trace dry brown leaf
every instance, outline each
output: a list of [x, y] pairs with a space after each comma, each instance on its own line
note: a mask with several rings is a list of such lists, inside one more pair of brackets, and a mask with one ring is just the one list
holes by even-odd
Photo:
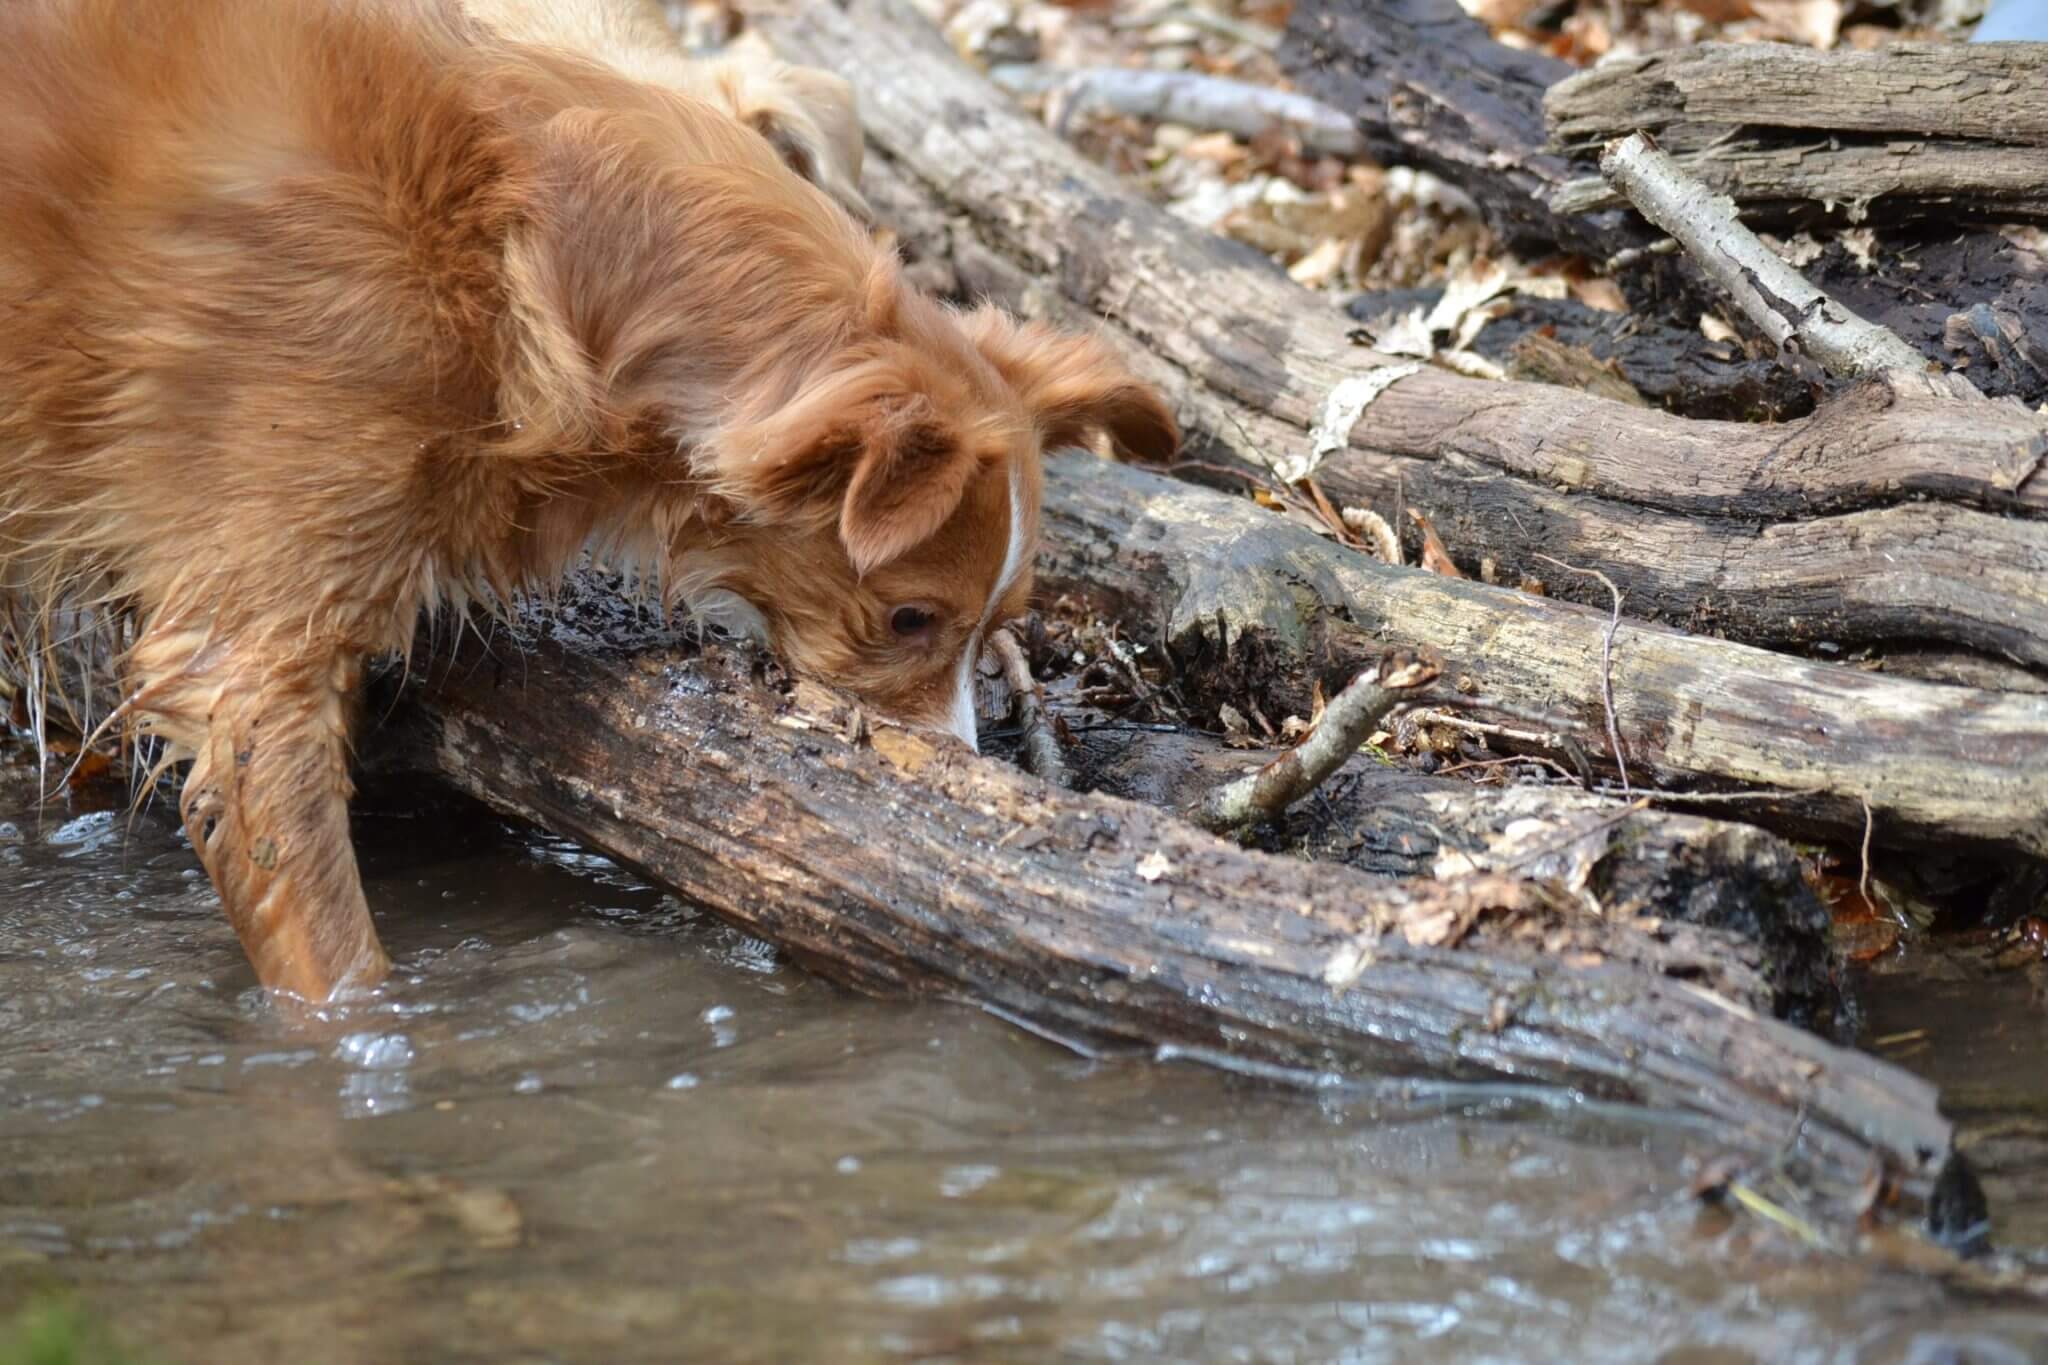
[[1420, 567], [1429, 572], [1453, 578], [1465, 577], [1452, 560], [1433, 526], [1424, 514], [1413, 507], [1407, 509], [1408, 515], [1420, 530], [1424, 541]]
[[1840, 0], [1751, 0], [1751, 7], [1762, 22], [1763, 33], [1768, 36], [1800, 43], [1819, 49], [1828, 49], [1834, 46], [1840, 33], [1845, 8]]
[[1321, 288], [1335, 281], [1341, 272], [1350, 244], [1341, 238], [1325, 237], [1287, 269], [1287, 273], [1294, 282], [1308, 288]]
[[1706, 340], [1717, 343], [1734, 342], [1739, 344], [1740, 335], [1734, 328], [1712, 313], [1703, 313], [1699, 320], [1699, 330]]
[[1627, 301], [1620, 288], [1613, 280], [1602, 277], [1594, 277], [1570, 281], [1568, 286], [1572, 298], [1585, 306], [1607, 312], [1623, 313], [1628, 310]]
[[1408, 942], [1415, 947], [1434, 947], [1447, 945], [1455, 936], [1461, 936], [1459, 918], [1454, 909], [1441, 906], [1412, 907], [1401, 912], [1397, 927]]

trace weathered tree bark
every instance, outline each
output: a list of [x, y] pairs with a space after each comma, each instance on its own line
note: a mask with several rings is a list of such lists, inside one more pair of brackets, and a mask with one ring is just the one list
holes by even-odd
[[1534, 884], [1493, 876], [1388, 885], [1343, 867], [1248, 852], [1143, 805], [1064, 792], [952, 744], [881, 726], [864, 747], [839, 737], [846, 718], [811, 699], [792, 706], [750, 653], [653, 651], [625, 617], [585, 606], [564, 638], [500, 639], [495, 651], [467, 638], [414, 674], [400, 722], [412, 750], [469, 795], [616, 857], [836, 978], [865, 988], [925, 990], [963, 998], [1034, 1030], [1085, 1047], [1129, 1045], [1304, 1082], [1331, 1074], [1390, 1097], [1415, 1093], [1417, 1076], [1485, 1086], [1538, 1084], [1695, 1117], [1717, 1143], [1775, 1163], [1787, 1154], [1841, 1210], [1874, 1167], [1895, 1171], [1918, 1199], [1950, 1157], [1952, 1134], [1927, 1084], [1882, 1062], [1832, 1046], [1682, 980], [1718, 960], [1718, 934], [1576, 913]]
[[[1948, 140], [1894, 138], [1872, 143], [1835, 144], [1824, 132], [1809, 132], [1794, 145], [1738, 139], [1674, 156], [1683, 169], [1716, 192], [1731, 196], [1758, 216], [1782, 222], [1814, 220], [1829, 213], [1852, 225], [1863, 221], [1932, 218], [1947, 223], [1972, 220], [1997, 223], [2048, 217], [2048, 148], [1991, 146]], [[1589, 213], [1615, 209], [1625, 201], [1596, 176], [1569, 180], [1551, 198], [1559, 213]]]
[[1695, 151], [1740, 128], [1784, 129], [1799, 133], [1951, 138], [1995, 146], [2048, 148], [2048, 111], [2034, 95], [2048, 82], [2048, 44], [1892, 44], [1873, 51], [1821, 51], [1793, 44], [1702, 44], [1610, 61], [1560, 82], [1544, 103], [1558, 140], [1569, 150], [1587, 148], [1634, 130], [1650, 131], [1669, 152]]
[[[1354, 758], [1309, 799], [1261, 833], [1254, 846], [1335, 862], [1385, 878], [1453, 876], [1466, 869], [1556, 879], [1607, 907], [1640, 905], [1649, 913], [1729, 933], [1738, 958], [1768, 986], [1768, 994], [1741, 986], [1736, 963], [1721, 967], [1722, 993], [1767, 1003], [1770, 1013], [1825, 1029], [1840, 1005], [1828, 913], [1809, 889], [1792, 846], [1753, 826], [1656, 810], [1637, 810], [1618, 820], [1625, 803], [1567, 785], [1481, 785], [1455, 777], [1430, 777], [1364, 756]], [[1076, 765], [1091, 790], [1169, 809], [1184, 808], [1215, 786], [1271, 758], [1271, 753], [1233, 749], [1209, 735], [1104, 726], [1077, 734]]]
[[[1510, 577], [1555, 578], [1535, 557], [1545, 554], [1606, 571], [1627, 593], [1630, 611], [1766, 644], [1837, 650], [1932, 642], [2048, 670], [2048, 477], [2035, 477], [2048, 421], [2016, 405], [1964, 404], [1912, 383], [1854, 390], [1809, 418], [1773, 426], [1692, 422], [1551, 387], [1472, 380], [1427, 368], [1387, 388], [1317, 475], [1334, 499], [1396, 515], [1404, 501], [1428, 514], [1467, 570], [1487, 555]], [[999, 93], [959, 63], [902, 0], [855, 0], [846, 12], [830, 6], [758, 21], [786, 55], [847, 72], [916, 68], [920, 78], [865, 90], [864, 119], [877, 154], [869, 187], [885, 219], [946, 265], [954, 286], [1069, 319], [1106, 315], [1105, 337], [1174, 398], [1203, 458], [1233, 458], [1252, 470], [1299, 453], [1339, 380], [1394, 360], [1349, 343], [1345, 320], [1250, 252], [1171, 220], [1006, 105]], [[1561, 580], [1559, 593], [1592, 601], [1598, 585]]]
[[[1815, 70], [1883, 71], [1892, 52], [1838, 55], [1764, 44], [1737, 50], [1772, 69], [1763, 85], [1692, 68], [1704, 46], [1620, 62], [1574, 76], [1563, 64], [1502, 48], [1452, 0], [1302, 0], [1293, 9], [1280, 61], [1301, 89], [1355, 115], [1377, 155], [1428, 167], [1472, 196], [1496, 228], [1527, 253], [1562, 247], [1609, 263], [1642, 312], [1662, 306], [1687, 323], [1718, 300], [1697, 273], [1675, 257], [1640, 252], [1656, 235], [1626, 212], [1600, 208], [1578, 217], [1588, 187], [1600, 183], [1593, 162], [1599, 138], [1651, 127], [1672, 151], [1699, 158], [1712, 143], [1712, 163], [1688, 167], [1780, 225], [1867, 212], [1876, 221], [1901, 205], [1915, 221], [1878, 231], [1853, 252], [1835, 246], [1811, 269], [1817, 285], [1929, 355], [1943, 356], [1950, 317], [1981, 304], [2048, 346], [2048, 277], [2037, 256], [1989, 227], [1952, 228], [1950, 210], [1981, 205], [1986, 215], [2007, 216], [2040, 199], [2039, 161], [2038, 111], [2010, 114], [2040, 82], [2000, 85], [2041, 59], [2020, 44], [1908, 49], [1902, 65], [1860, 87]], [[1553, 145], [1542, 128], [1544, 87], [1569, 75], [1574, 101], [1600, 101], [1601, 113], [1563, 132], [1574, 148]], [[1970, 378], [1989, 395], [2015, 395], [2034, 407], [2048, 399], [2048, 370], [2025, 365], [2006, 370], [1979, 363]], [[1797, 173], [1831, 165], [1821, 145], [1848, 145], [1855, 167], [1826, 171], [1803, 203], [1784, 201]], [[1983, 182], [1953, 203], [1943, 203], [1931, 177], [1954, 172]], [[1953, 165], [1928, 142], [1978, 139]], [[1893, 184], [1929, 193], [1928, 204], [1880, 191]], [[1680, 65], [1684, 90], [1659, 84], [1666, 64]], [[1951, 59], [1963, 66], [1962, 76], [1931, 74]], [[1943, 123], [1946, 110], [1966, 104], [1971, 112]]]
[[[1645, 130], [1707, 187], [1782, 220], [1791, 211], [1811, 220], [1817, 207], [1850, 222], [1932, 218], [1951, 228], [1959, 218], [2001, 222], [2048, 216], [2048, 124], [2031, 93], [2048, 86], [2048, 51], [2040, 44], [1895, 44], [1873, 52], [1815, 50], [1780, 44], [1701, 44], [1680, 49], [1610, 61], [1559, 81], [1544, 98], [1544, 111], [1563, 154], [1584, 161], [1610, 139]], [[1562, 214], [1610, 209], [1620, 202], [1597, 177], [1576, 179], [1553, 192], [1550, 203]]]
[[[1041, 578], [1047, 590], [1080, 596], [1146, 638], [1157, 638], [1194, 674], [1265, 691], [1268, 714], [1306, 711], [1311, 678], [1338, 685], [1389, 643], [1436, 650], [1448, 677], [1468, 679], [1472, 691], [1526, 713], [1561, 711], [1590, 754], [1605, 749], [1599, 668], [1608, 613], [1509, 590], [1386, 566], [1274, 517], [1247, 501], [1090, 458], [1049, 462]], [[1688, 783], [1770, 790], [1777, 799], [1743, 805], [1743, 819], [1853, 842], [1863, 834], [1867, 800], [1878, 843], [1949, 847], [1968, 842], [2033, 857], [2048, 857], [2048, 696], [1990, 692], [1897, 679], [1651, 626], [1625, 624], [1615, 641], [1612, 685], [1631, 771], [1662, 788]]]
[[1371, 154], [1383, 163], [1416, 165], [1438, 174], [1473, 198], [1486, 222], [1512, 246], [1577, 250], [1599, 260], [1652, 239], [1626, 212], [1593, 217], [1551, 209], [1550, 198], [1577, 174], [1568, 157], [1549, 146], [1542, 105], [1544, 90], [1571, 74], [1573, 68], [1555, 58], [1502, 46], [1453, 0], [1380, 0], [1366, 4], [1296, 4], [1277, 58], [1302, 90], [1355, 118]]

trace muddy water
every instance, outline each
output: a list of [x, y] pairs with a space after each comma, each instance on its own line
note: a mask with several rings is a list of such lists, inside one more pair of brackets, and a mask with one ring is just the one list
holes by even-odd
[[378, 1001], [296, 1030], [263, 1005], [186, 847], [166, 816], [36, 811], [16, 757], [0, 786], [0, 1323], [39, 1295], [65, 1293], [151, 1361], [184, 1362], [1095, 1360], [1328, 1361], [2014, 1361], [2048, 1358], [2048, 1321], [2020, 1308], [1962, 1301], [1923, 1281], [1803, 1258], [1775, 1238], [1671, 1196], [1686, 1138], [1585, 1115], [1373, 1110], [1338, 1093], [1296, 1094], [1189, 1067], [1084, 1061], [964, 1008], [853, 999], [600, 861], [464, 809], [373, 806], [359, 822], [370, 892], [400, 971]]

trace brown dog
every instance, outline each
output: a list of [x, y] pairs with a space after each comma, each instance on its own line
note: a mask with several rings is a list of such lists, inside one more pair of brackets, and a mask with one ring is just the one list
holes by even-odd
[[1176, 444], [1172, 417], [1093, 341], [1016, 323], [989, 309], [960, 315], [919, 296], [847, 213], [791, 170], [771, 144], [707, 104], [569, 53], [507, 40], [444, 0], [8, 0], [0, 13], [0, 565], [11, 671], [48, 697], [76, 621], [121, 645], [118, 722], [192, 761], [181, 802], [186, 827], [264, 984], [320, 1000], [385, 972], [348, 840], [349, 724], [365, 658], [408, 648], [422, 612], [494, 602], [556, 580], [589, 543], [656, 567], [673, 602], [695, 599], [757, 622], [795, 666], [851, 687], [883, 713], [974, 737], [968, 678], [985, 632], [1024, 607], [1036, 537], [1041, 449], [1105, 431], [1124, 450], [1158, 458]]

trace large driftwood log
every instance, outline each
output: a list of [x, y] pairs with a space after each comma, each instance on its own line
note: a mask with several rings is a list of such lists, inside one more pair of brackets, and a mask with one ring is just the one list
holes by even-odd
[[867, 988], [938, 991], [1082, 1048], [1132, 1046], [1312, 1084], [1330, 1076], [1393, 1099], [1429, 1092], [1428, 1076], [1503, 1095], [1535, 1085], [1687, 1115], [1717, 1144], [1801, 1170], [1843, 1209], [1872, 1170], [1888, 1169], [1920, 1198], [1951, 1156], [1952, 1133], [1926, 1083], [1680, 980], [1717, 952], [1711, 932], [1575, 913], [1532, 883], [1481, 875], [1444, 883], [1384, 883], [1343, 867], [1249, 852], [1141, 804], [1063, 792], [953, 744], [881, 726], [864, 745], [845, 740], [846, 715], [771, 686], [751, 652], [650, 650], [644, 631], [585, 609], [563, 633], [486, 645], [469, 637], [413, 674], [407, 746], [464, 792], [614, 856], [838, 979]]
[[[1341, 680], [1391, 641], [1437, 651], [1449, 676], [1523, 713], [1562, 711], [1588, 750], [1602, 749], [1600, 669], [1607, 614], [1529, 594], [1389, 567], [1273, 517], [1247, 501], [1098, 460], [1063, 458], [1049, 463], [1043, 579], [1048, 590], [1075, 594], [1164, 644], [1197, 671], [1218, 672], [1220, 659], [1238, 656], [1245, 679], [1265, 679], [1277, 709], [1305, 709], [1308, 675]], [[1854, 841], [1863, 834], [1866, 800], [1878, 842], [1948, 847], [1966, 841], [2048, 858], [2048, 697], [1941, 686], [1801, 660], [1654, 626], [1625, 624], [1615, 639], [1612, 685], [1631, 771], [1661, 786], [1692, 782], [1776, 790], [1777, 799], [1744, 806], [1743, 817]]]
[[[1333, 498], [1397, 516], [1403, 502], [1427, 513], [1468, 571], [1486, 555], [1508, 575], [1553, 578], [1539, 554], [1605, 570], [1627, 593], [1631, 611], [1768, 644], [1835, 649], [1930, 641], [2048, 670], [2048, 478], [2035, 477], [2048, 437], [2048, 420], [2016, 405], [1963, 404], [1910, 382], [1855, 391], [1809, 418], [1772, 426], [1692, 422], [1547, 386], [1500, 384], [1423, 368], [1386, 388], [1318, 473]], [[920, 78], [865, 90], [864, 120], [877, 151], [873, 189], [900, 230], [951, 258], [957, 283], [1033, 311], [1108, 316], [1105, 335], [1174, 396], [1199, 445], [1257, 470], [1307, 453], [1308, 435], [1340, 381], [1396, 360], [1350, 344], [1342, 317], [1245, 250], [1182, 225], [1134, 196], [1021, 115], [957, 60], [901, 0], [856, 0], [845, 13], [831, 7], [760, 21], [786, 54], [846, 72], [917, 68]], [[1597, 584], [1558, 580], [1557, 592], [1598, 601]]]

